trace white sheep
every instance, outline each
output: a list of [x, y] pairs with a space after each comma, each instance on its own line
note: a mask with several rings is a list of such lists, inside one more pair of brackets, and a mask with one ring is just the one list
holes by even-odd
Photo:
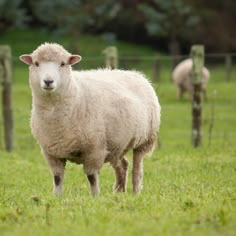
[[32, 104], [31, 123], [32, 133], [38, 142], [51, 170], [54, 180], [54, 191], [56, 195], [62, 193], [63, 179], [66, 160], [79, 164], [83, 164], [84, 170], [90, 183], [91, 193], [96, 196], [99, 192], [98, 174], [104, 162], [109, 162], [115, 171], [116, 179], [114, 190], [122, 192], [126, 191], [126, 182], [128, 163], [124, 156], [128, 150], [133, 149], [133, 163], [132, 176], [133, 192], [137, 193], [141, 192], [143, 172], [142, 162], [145, 154], [153, 149], [160, 125], [160, 106], [154, 90], [146, 78], [139, 72], [103, 69], [86, 71], [72, 71], [71, 66], [81, 60], [80, 55], [72, 55], [61, 46], [54, 43], [46, 43], [41, 45], [30, 55], [23, 55], [19, 58], [29, 66], [29, 80], [32, 93]]
[[[191, 79], [192, 63], [192, 59], [185, 59], [177, 65], [173, 71], [172, 76], [173, 81], [175, 85], [176, 85], [178, 98], [182, 98], [184, 93], [187, 91], [188, 91], [190, 96], [192, 96], [193, 89], [192, 86]], [[206, 89], [207, 83], [210, 77], [210, 74], [207, 68], [205, 66], [203, 69], [202, 87], [202, 91], [205, 99], [207, 98], [206, 91]]]

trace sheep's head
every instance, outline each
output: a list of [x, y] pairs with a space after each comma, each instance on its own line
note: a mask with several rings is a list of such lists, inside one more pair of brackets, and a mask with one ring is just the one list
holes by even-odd
[[61, 46], [55, 43], [46, 43], [39, 46], [33, 53], [29, 55], [27, 54], [20, 56], [20, 60], [29, 65], [30, 67], [30, 84], [32, 89], [37, 92], [52, 93], [58, 90], [61, 86], [61, 84], [67, 84], [70, 78], [71, 70], [71, 65], [77, 63], [81, 60], [81, 56], [77, 55], [72, 55]]

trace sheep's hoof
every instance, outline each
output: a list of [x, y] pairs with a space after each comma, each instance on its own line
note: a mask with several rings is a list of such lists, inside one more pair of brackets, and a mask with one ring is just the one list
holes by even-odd
[[126, 187], [124, 186], [115, 184], [113, 188], [113, 192], [116, 193], [122, 193], [126, 192]]
[[58, 197], [62, 196], [62, 190], [56, 189], [54, 189], [53, 192], [54, 196]]

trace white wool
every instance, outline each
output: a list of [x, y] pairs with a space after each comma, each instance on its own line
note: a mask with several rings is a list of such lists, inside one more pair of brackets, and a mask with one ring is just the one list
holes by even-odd
[[[134, 71], [113, 70], [105, 69], [82, 71], [72, 71], [70, 64], [71, 56], [76, 59], [77, 57], [66, 52], [59, 53], [61, 46], [50, 44], [40, 45], [40, 54], [35, 50], [30, 60], [28, 54], [20, 58], [28, 64], [32, 61], [30, 65], [30, 84], [32, 91], [33, 103], [31, 117], [32, 132], [39, 144], [51, 168], [53, 174], [56, 179], [54, 192], [59, 194], [62, 190], [62, 184], [64, 169], [64, 161], [68, 160], [83, 165], [91, 185], [91, 192], [96, 195], [99, 191], [97, 175], [104, 162], [110, 162], [114, 169], [117, 177], [115, 189], [119, 191], [125, 191], [126, 181], [127, 162], [124, 157], [128, 150], [134, 149], [133, 186], [134, 193], [141, 191], [142, 163], [142, 157], [153, 149], [160, 125], [160, 113], [161, 109], [157, 97], [153, 88], [146, 78], [141, 73]], [[63, 58], [55, 59], [55, 51]], [[34, 64], [35, 60], [34, 55], [37, 55], [38, 64]], [[68, 62], [65, 66], [61, 61]], [[49, 86], [47, 81], [52, 81]], [[44, 54], [44, 48], [48, 52]], [[60, 180], [60, 184], [56, 183]]]
[[73, 72], [72, 75], [75, 81], [73, 89], [65, 91], [63, 95], [57, 95], [55, 105], [50, 106], [50, 102], [45, 98], [37, 97], [33, 96], [35, 104], [40, 103], [40, 107], [34, 107], [32, 114], [32, 129], [35, 136], [42, 148], [50, 154], [56, 156], [65, 157], [74, 149], [79, 149], [83, 142], [91, 144], [104, 139], [106, 146], [110, 144], [115, 149], [120, 149], [121, 154], [125, 148], [132, 139], [134, 139], [133, 148], [137, 147], [149, 139], [151, 135], [159, 130], [160, 120], [160, 107], [154, 91], [148, 81], [140, 74], [136, 72], [117, 70], [107, 70], [100, 70]]

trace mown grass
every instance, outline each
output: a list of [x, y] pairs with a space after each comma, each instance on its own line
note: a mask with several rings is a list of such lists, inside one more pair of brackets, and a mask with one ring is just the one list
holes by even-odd
[[[28, 75], [27, 68], [16, 64], [14, 74], [14, 88], [15, 148], [12, 153], [5, 152], [2, 139], [0, 139], [0, 235], [94, 235], [236, 235], [236, 148], [235, 144], [236, 136], [236, 109], [235, 76], [231, 83], [225, 83], [220, 76], [224, 73], [219, 69], [213, 72], [213, 77], [208, 87], [208, 102], [204, 102], [202, 127], [203, 135], [202, 146], [194, 150], [191, 146], [191, 105], [187, 98], [177, 102], [175, 89], [166, 76], [158, 85], [154, 82], [162, 107], [162, 120], [160, 136], [160, 147], [154, 152], [152, 157], [145, 160], [144, 165], [144, 185], [143, 192], [138, 196], [132, 195], [130, 177], [128, 184], [128, 191], [124, 194], [112, 194], [112, 187], [114, 180], [113, 171], [108, 164], [104, 165], [100, 175], [101, 195], [95, 198], [90, 196], [88, 183], [81, 167], [69, 163], [66, 168], [64, 193], [62, 197], [57, 198], [52, 195], [52, 179], [47, 165], [30, 133], [29, 120], [31, 105], [31, 95], [27, 79]], [[48, 36], [28, 32], [31, 38], [28, 47], [23, 42], [12, 39], [13, 35], [5, 36], [4, 40], [13, 43], [18, 55], [29, 51], [40, 41], [47, 40]], [[137, 52], [150, 53], [149, 49], [142, 49], [136, 48]], [[94, 39], [90, 39], [89, 44], [95, 45]], [[23, 34], [16, 33], [19, 39]], [[3, 130], [0, 125], [0, 131], [1, 137]], [[163, 74], [167, 75], [169, 73], [163, 70]], [[212, 132], [208, 131], [213, 124]], [[94, 46], [93, 51], [99, 50]], [[131, 168], [131, 156], [129, 159]], [[128, 51], [130, 47], [126, 45]], [[147, 72], [151, 74], [151, 69]]]

